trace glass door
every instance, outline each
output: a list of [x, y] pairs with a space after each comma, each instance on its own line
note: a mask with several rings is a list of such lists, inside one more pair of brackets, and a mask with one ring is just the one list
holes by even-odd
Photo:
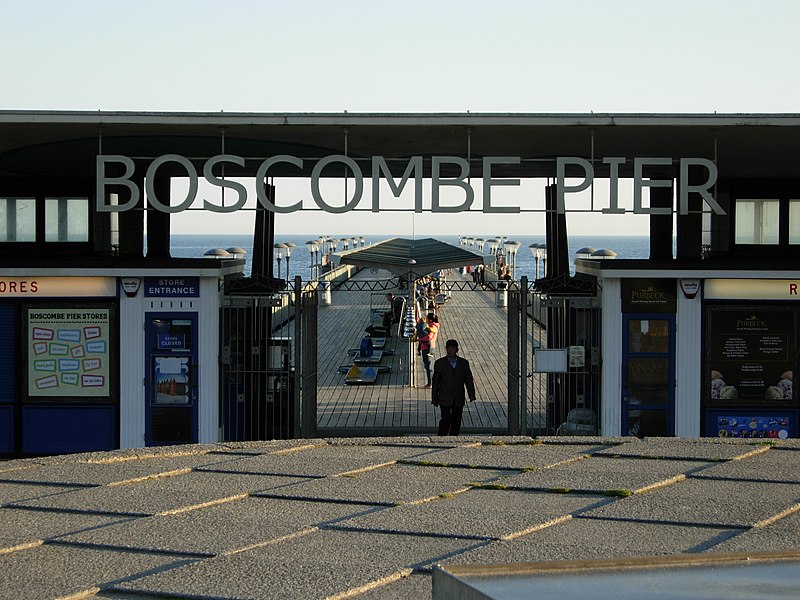
[[674, 405], [675, 383], [674, 358], [674, 314], [627, 314], [623, 316], [622, 410], [622, 435], [647, 436], [674, 436]]

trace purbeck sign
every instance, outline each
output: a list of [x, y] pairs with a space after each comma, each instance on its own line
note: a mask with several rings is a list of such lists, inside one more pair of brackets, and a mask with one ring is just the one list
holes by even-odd
[[[188, 209], [197, 198], [199, 176], [193, 163], [186, 157], [175, 154], [165, 154], [154, 159], [148, 166], [144, 180], [147, 201], [156, 210], [166, 213], [177, 213]], [[314, 202], [323, 211], [336, 214], [349, 212], [359, 204], [364, 193], [364, 174], [356, 161], [344, 155], [329, 155], [318, 161], [313, 168], [310, 180], [310, 189]], [[469, 181], [469, 164], [466, 159], [453, 156], [431, 156], [431, 213], [455, 213], [469, 210], [475, 199], [475, 192]], [[120, 155], [98, 155], [96, 163], [97, 212], [118, 212], [130, 210], [138, 204], [142, 191], [131, 178], [135, 168], [132, 158]], [[718, 172], [714, 161], [702, 158], [680, 158], [678, 177], [678, 214], [688, 214], [689, 194], [698, 193], [714, 214], [727, 214], [709, 192], [717, 181]], [[374, 155], [371, 159], [372, 171], [376, 175], [372, 180], [372, 212], [380, 212], [380, 180], [385, 179], [393, 195], [397, 198], [412, 178], [414, 182], [415, 212], [423, 212], [423, 156], [410, 157], [399, 183], [392, 175], [384, 157]], [[590, 161], [580, 157], [557, 157], [556, 162], [556, 207], [560, 214], [566, 213], [566, 196], [590, 188], [594, 179], [594, 167]], [[247, 201], [248, 190], [239, 182], [222, 178], [214, 174], [214, 167], [228, 163], [244, 167], [245, 159], [237, 155], [221, 154], [210, 158], [203, 164], [203, 177], [210, 185], [231, 190], [236, 194], [236, 202], [224, 206], [203, 200], [203, 209], [223, 213], [238, 211]], [[673, 159], [666, 157], [633, 158], [633, 212], [639, 214], [672, 214], [672, 208], [643, 206], [643, 188], [672, 187], [672, 179], [644, 178], [644, 167], [673, 165]], [[520, 164], [520, 157], [483, 157], [483, 213], [520, 213], [520, 207], [492, 205], [492, 191], [495, 187], [520, 185], [520, 178], [493, 178], [492, 171], [494, 165]], [[342, 206], [334, 206], [325, 201], [320, 186], [320, 178], [325, 167], [338, 163], [351, 171], [355, 184], [352, 197]], [[158, 197], [153, 184], [159, 168], [168, 163], [178, 164], [185, 170], [189, 183], [187, 196], [174, 206]], [[271, 167], [282, 162], [303, 169], [304, 160], [290, 155], [277, 155], [266, 159], [259, 165], [255, 178], [255, 187], [258, 203], [274, 213], [292, 213], [302, 209], [302, 199], [288, 206], [277, 206], [268, 196], [265, 183]], [[610, 186], [608, 205], [599, 212], [614, 214], [627, 212], [619, 204], [618, 191], [619, 167], [628, 161], [623, 157], [606, 157], [601, 159], [603, 164], [608, 166]], [[441, 187], [459, 187], [464, 193], [464, 201], [458, 206], [441, 205], [440, 200]], [[116, 190], [128, 189], [128, 200], [113, 205], [107, 202], [109, 188]], [[707, 179], [699, 184], [689, 182], [689, 167], [703, 167], [707, 173]], [[584, 175], [580, 183], [567, 185], [567, 170], [582, 169]], [[441, 177], [442, 165], [460, 167], [460, 176], [452, 178]], [[123, 165], [125, 171], [122, 176], [108, 176], [106, 167], [111, 164]]]

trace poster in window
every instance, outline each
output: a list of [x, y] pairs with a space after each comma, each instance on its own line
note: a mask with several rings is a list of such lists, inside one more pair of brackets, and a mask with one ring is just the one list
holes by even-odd
[[110, 393], [110, 310], [106, 308], [59, 308], [29, 308], [27, 313], [28, 333], [28, 396], [33, 397], [108, 397]]
[[154, 356], [154, 377], [153, 404], [161, 405], [190, 404], [189, 383], [189, 357], [171, 356]]
[[793, 365], [795, 357], [795, 326], [792, 312], [763, 310], [759, 308], [744, 308], [735, 310], [712, 310], [710, 322], [709, 375], [709, 391], [711, 403], [716, 405], [783, 406], [793, 405]]

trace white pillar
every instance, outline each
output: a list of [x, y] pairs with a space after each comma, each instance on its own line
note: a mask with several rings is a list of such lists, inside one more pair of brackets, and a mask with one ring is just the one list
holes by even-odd
[[676, 282], [678, 287], [675, 343], [676, 351], [675, 428], [675, 437], [698, 437], [702, 434], [700, 430], [701, 412], [701, 400], [703, 395], [702, 358], [702, 304], [700, 294], [691, 299], [685, 297], [680, 288], [680, 283]]
[[622, 384], [622, 338], [621, 279], [602, 279], [601, 283], [602, 287], [602, 355], [600, 414], [600, 433], [605, 436], [621, 436]]

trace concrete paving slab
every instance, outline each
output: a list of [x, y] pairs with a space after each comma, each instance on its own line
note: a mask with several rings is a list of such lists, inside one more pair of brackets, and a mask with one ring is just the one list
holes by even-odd
[[341, 521], [335, 527], [396, 532], [494, 539], [523, 534], [557, 520], [567, 518], [570, 514], [595, 508], [611, 500], [600, 496], [553, 494], [538, 492], [473, 489], [466, 492], [420, 504], [394, 507]]
[[450, 466], [480, 467], [502, 469], [534, 469], [548, 467], [588, 455], [605, 447], [598, 445], [570, 444], [483, 444], [476, 447], [463, 447], [439, 450], [419, 457], [404, 460], [404, 462], [415, 464], [435, 463]]
[[475, 542], [467, 540], [359, 532], [317, 531], [305, 535], [238, 554], [222, 556], [116, 585], [112, 590], [183, 596], [193, 594], [207, 598], [261, 599], [268, 596], [271, 590], [286, 599], [300, 598], [304, 600], [327, 597], [357, 589], [408, 571], [416, 566], [440, 561], [453, 554], [469, 549]]
[[508, 541], [496, 541], [457, 556], [441, 561], [444, 565], [519, 562], [532, 562], [556, 560], [587, 560], [591, 559], [662, 555], [686, 552], [697, 552], [735, 534], [736, 530], [731, 529], [664, 524], [659, 526], [629, 521], [617, 521], [582, 518], [578, 517], [528, 535]]
[[215, 555], [261, 544], [312, 527], [367, 513], [376, 510], [374, 506], [264, 498], [247, 498], [240, 500], [206, 507], [184, 513], [135, 519], [124, 523], [65, 536], [64, 541], [128, 548]]
[[783, 518], [762, 527], [748, 529], [714, 547], [711, 551], [718, 552], [747, 552], [785, 550], [800, 550], [800, 512], [796, 512]]
[[[763, 484], [758, 482], [691, 478], [647, 493], [626, 498], [588, 512], [586, 516], [648, 521], [745, 528], [778, 515], [800, 503], [800, 488], [795, 484], [774, 483], [766, 491]], [[730, 498], [736, 501], [718, 501], [722, 498]]]
[[49, 485], [40, 485], [32, 483], [22, 483], [0, 482], [0, 506], [5, 506], [15, 502], [21, 502], [33, 500], [40, 498], [72, 492], [81, 488], [73, 486]]
[[40, 466], [45, 463], [38, 459], [27, 458], [25, 459], [7, 459], [0, 460], [0, 476], [8, 473], [22, 470]]
[[415, 573], [381, 586], [358, 595], [357, 600], [430, 600], [432, 596], [432, 579], [429, 573]]
[[604, 446], [613, 446], [636, 441], [640, 439], [632, 436], [549, 436], [544, 435], [533, 438], [537, 441], [548, 444], [555, 444], [570, 445], [574, 444], [591, 445], [597, 444]]
[[504, 479], [501, 483], [514, 488], [547, 490], [554, 489], [600, 493], [615, 490], [641, 491], [653, 486], [664, 484], [694, 471], [708, 464], [693, 461], [600, 457], [593, 457], [549, 468], [512, 475]]
[[349, 476], [310, 480], [292, 485], [254, 494], [255, 496], [264, 495], [308, 499], [359, 502], [382, 505], [390, 505], [417, 501], [463, 490], [474, 482], [489, 482], [512, 472], [508, 471], [401, 465], [392, 465]]
[[197, 469], [221, 472], [301, 476], [306, 477], [324, 477], [394, 462], [400, 459], [409, 458], [426, 454], [431, 451], [427, 448], [395, 446], [360, 446], [356, 448], [345, 446], [336, 446], [327, 445], [285, 452], [265, 454], [240, 458]]
[[169, 446], [153, 446], [136, 448], [116, 449], [112, 450], [47, 456], [34, 459], [43, 464], [55, 464], [67, 462], [114, 462], [124, 460], [154, 458], [166, 458], [182, 456], [197, 456], [210, 453], [217, 448], [217, 444], [185, 444]]
[[705, 461], [726, 461], [743, 457], [765, 451], [769, 446], [754, 444], [752, 440], [746, 440], [714, 438], [701, 438], [681, 439], [681, 443], [676, 443], [676, 438], [647, 438], [601, 449], [595, 454], [600, 455], [627, 457], [641, 457]]
[[481, 435], [448, 436], [414, 435], [406, 435], [394, 437], [326, 438], [325, 441], [331, 445], [340, 446], [385, 445], [403, 445], [437, 447], [459, 447], [491, 443], [506, 444], [529, 443], [534, 439], [528, 436], [503, 436]]
[[302, 478], [198, 472], [146, 480], [126, 485], [94, 487], [15, 503], [15, 505], [31, 508], [46, 508], [106, 514], [117, 514], [137, 516], [147, 516], [167, 511], [174, 511], [243, 494], [275, 488], [302, 481]]
[[301, 439], [257, 441], [227, 442], [221, 442], [216, 445], [212, 453], [225, 453], [246, 455], [255, 454], [268, 454], [277, 451], [312, 446], [325, 445], [327, 442], [321, 439]]
[[693, 477], [702, 478], [726, 478], [768, 482], [800, 483], [800, 452], [774, 447], [764, 452], [738, 460], [713, 465], [693, 474]]
[[141, 576], [161, 570], [186, 565], [189, 561], [185, 558], [149, 553], [117, 551], [48, 544], [32, 549], [0, 555], [0, 597], [18, 600], [40, 600], [44, 598], [59, 598], [106, 585], [131, 577]]
[[11, 548], [53, 538], [72, 533], [82, 532], [113, 523], [119, 523], [127, 520], [114, 517], [46, 511], [38, 511], [22, 509], [0, 508], [0, 553]]
[[185, 456], [136, 458], [115, 460], [107, 462], [62, 462], [42, 465], [12, 472], [0, 473], [0, 482], [7, 481], [48, 483], [57, 482], [64, 484], [87, 485], [103, 485], [140, 478], [156, 477], [162, 474], [209, 465], [221, 464], [239, 457], [226, 456], [218, 454], [198, 454]]

